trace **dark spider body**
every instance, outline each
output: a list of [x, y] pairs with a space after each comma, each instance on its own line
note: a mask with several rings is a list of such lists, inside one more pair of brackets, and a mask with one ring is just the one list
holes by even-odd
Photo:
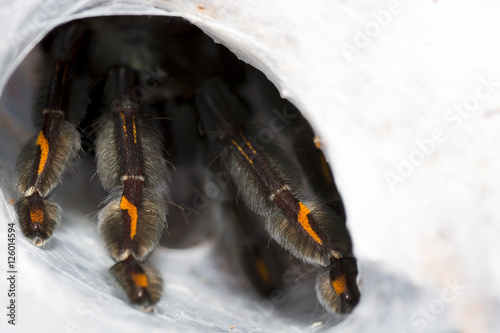
[[[162, 192], [168, 181], [172, 200], [183, 205], [178, 199], [196, 180], [176, 179], [175, 175], [168, 175], [165, 160], [179, 168], [220, 171], [231, 180], [221, 195], [220, 204], [228, 214], [226, 226], [232, 247], [250, 281], [264, 295], [281, 286], [283, 269], [277, 245], [268, 241], [269, 235], [280, 245], [298, 258], [320, 268], [316, 288], [319, 300], [328, 310], [343, 315], [351, 312], [360, 298], [357, 282], [357, 264], [352, 252], [352, 244], [345, 222], [345, 212], [330, 170], [322, 153], [314, 144], [312, 128], [291, 104], [281, 99], [275, 88], [246, 86], [248, 78], [263, 77], [256, 70], [240, 61], [222, 46], [214, 44], [207, 36], [181, 19], [160, 17], [106, 17], [74, 21], [53, 30], [41, 43], [44, 57], [34, 110], [34, 123], [38, 131], [22, 148], [16, 167], [20, 197], [15, 206], [22, 233], [37, 246], [43, 245], [51, 236], [61, 217], [61, 208], [49, 198], [69, 161], [78, 155], [82, 138], [77, 128], [92, 124], [98, 176], [109, 195], [99, 215], [99, 231], [115, 263], [111, 271], [134, 305], [146, 311], [151, 310], [161, 297], [162, 280], [157, 270], [146, 261], [156, 246], [166, 225], [167, 211]], [[296, 121], [280, 131], [273, 140], [262, 140], [259, 131], [272, 115], [270, 109], [275, 105], [285, 106]]]

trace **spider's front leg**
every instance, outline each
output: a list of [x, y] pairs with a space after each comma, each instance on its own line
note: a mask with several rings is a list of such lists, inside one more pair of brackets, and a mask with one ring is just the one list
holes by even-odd
[[99, 213], [99, 230], [109, 252], [117, 263], [111, 268], [111, 272], [124, 289], [133, 304], [144, 311], [149, 311], [160, 300], [162, 289], [162, 280], [157, 270], [145, 261], [158, 242], [166, 222], [166, 209], [155, 189], [161, 184], [166, 171], [161, 159], [161, 138], [153, 126], [145, 119], [140, 105], [134, 102], [131, 93], [138, 84], [138, 73], [126, 67], [116, 67], [109, 71], [105, 87], [106, 109], [105, 113], [98, 121], [97, 127], [96, 152], [97, 170], [104, 188], [111, 192], [106, 207]]
[[246, 110], [221, 80], [213, 80], [204, 84], [197, 92], [196, 106], [200, 115], [202, 126], [211, 139], [219, 148], [223, 165], [238, 188], [240, 196], [249, 208], [266, 219], [266, 230], [279, 244], [299, 258], [322, 268], [323, 272], [318, 276], [316, 287], [319, 300], [328, 310], [340, 314], [350, 313], [357, 304], [360, 296], [356, 280], [357, 274], [357, 264], [352, 252], [352, 243], [343, 218], [328, 206], [306, 196], [301, 190], [301, 178], [298, 166], [291, 160], [284, 157], [283, 151], [270, 145], [264, 150], [249, 132], [246, 123]]
[[17, 187], [22, 196], [15, 205], [15, 209], [22, 232], [33, 243], [38, 246], [43, 245], [51, 236], [61, 217], [61, 211], [60, 206], [48, 198], [61, 178], [68, 161], [76, 156], [80, 147], [81, 137], [75, 126], [79, 123], [85, 114], [88, 103], [88, 97], [89, 85], [83, 74], [83, 70], [79, 64], [85, 63], [86, 51], [85, 45], [88, 39], [88, 28], [80, 22], [74, 22], [63, 26], [53, 31], [43, 42], [45, 54], [43, 67], [42, 80], [37, 90], [37, 96], [34, 118], [35, 125], [39, 130], [23, 147], [18, 158], [16, 166], [17, 180]]

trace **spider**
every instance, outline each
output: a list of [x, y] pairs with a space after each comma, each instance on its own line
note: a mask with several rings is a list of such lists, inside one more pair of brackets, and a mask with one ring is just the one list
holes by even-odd
[[[319, 301], [327, 310], [340, 315], [350, 314], [361, 298], [356, 280], [358, 272], [343, 206], [332, 175], [321, 149], [315, 144], [312, 128], [292, 104], [280, 98], [275, 88], [254, 68], [240, 61], [221, 45], [216, 44], [199, 30], [180, 18], [116, 16], [76, 20], [55, 28], [39, 45], [44, 56], [34, 104], [33, 121], [37, 131], [22, 148], [16, 165], [17, 187], [21, 195], [15, 205], [19, 226], [25, 236], [36, 246], [43, 246], [51, 237], [61, 220], [62, 210], [50, 197], [70, 161], [78, 155], [82, 145], [80, 128], [93, 128], [87, 139], [93, 142], [98, 176], [103, 187], [110, 193], [98, 216], [98, 229], [109, 253], [116, 262], [109, 271], [124, 290], [131, 304], [144, 311], [151, 311], [162, 296], [162, 277], [148, 261], [166, 226], [167, 212], [164, 196], [174, 198], [191, 184], [167, 171], [167, 163], [179, 168], [199, 168], [202, 172], [227, 176], [229, 180], [222, 188], [218, 203], [227, 219], [228, 243], [249, 280], [260, 293], [267, 294], [282, 284], [282, 265], [279, 246], [269, 242], [269, 237], [296, 257], [321, 269], [315, 284]], [[270, 112], [269, 105], [284, 105], [283, 113]], [[171, 193], [163, 191], [167, 182]], [[250, 82], [261, 82], [257, 88]]]

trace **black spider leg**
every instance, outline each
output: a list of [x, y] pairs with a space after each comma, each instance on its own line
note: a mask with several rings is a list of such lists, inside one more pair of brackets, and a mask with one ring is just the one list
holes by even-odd
[[[256, 214], [245, 205], [236, 201], [237, 189], [232, 183], [220, 187], [219, 197], [221, 201], [219, 219], [223, 221], [221, 225], [223, 250], [227, 253], [232, 261], [245, 275], [248, 280], [261, 295], [268, 296], [275, 290], [282, 287], [284, 271], [287, 267], [287, 253], [275, 241], [271, 240], [269, 235], [266, 231], [263, 218]], [[212, 168], [214, 175], [222, 175], [225, 171], [220, 170], [219, 163], [213, 163]], [[212, 181], [217, 182], [214, 178]]]
[[345, 208], [330, 167], [322, 150], [322, 144], [319, 138], [314, 133], [309, 123], [290, 102], [286, 103], [287, 113], [293, 115], [294, 125], [289, 132], [288, 135], [293, 138], [293, 148], [296, 153], [300, 166], [307, 178], [306, 185], [311, 187], [312, 192], [318, 194], [326, 200], [325, 204], [331, 207], [345, 222], [346, 218]]
[[[325, 204], [335, 211], [345, 224], [346, 220], [346, 215], [343, 203], [335, 182], [333, 174], [321, 149], [321, 143], [315, 135], [307, 120], [303, 118], [294, 106], [288, 105], [289, 109], [289, 113], [296, 113], [298, 117], [296, 117], [298, 124], [293, 129], [292, 133], [294, 149], [297, 153], [299, 162], [303, 171], [308, 178], [307, 186], [311, 187], [312, 192], [318, 194], [320, 198], [326, 200]], [[358, 273], [357, 266], [357, 262], [354, 256], [344, 256], [332, 264], [329, 269], [325, 269], [318, 276], [316, 287], [319, 300], [327, 308], [332, 304], [337, 304], [342, 303], [335, 299], [335, 297], [345, 297], [336, 293], [332, 294], [327, 291], [331, 288], [331, 281], [337, 281], [336, 284], [343, 283], [342, 275], [346, 272], [349, 275], [356, 277]], [[359, 293], [354, 297], [359, 298]]]
[[150, 311], [159, 300], [162, 292], [162, 280], [158, 271], [145, 261], [158, 242], [166, 222], [166, 208], [156, 191], [157, 187], [162, 184], [166, 171], [161, 159], [161, 137], [153, 125], [146, 120], [139, 104], [135, 103], [131, 93], [134, 87], [138, 86], [138, 73], [126, 67], [116, 67], [109, 71], [105, 88], [106, 110], [103, 116], [98, 120], [96, 144], [96, 152], [97, 170], [104, 188], [110, 192], [106, 207], [99, 213], [99, 231], [112, 257], [117, 263], [111, 268], [111, 272], [126, 292], [132, 304], [144, 311]]
[[21, 229], [24, 235], [37, 246], [43, 245], [51, 236], [56, 226], [60, 222], [62, 213], [60, 206], [48, 198], [60, 180], [68, 162], [76, 156], [80, 148], [81, 137], [76, 127], [83, 117], [88, 104], [89, 83], [83, 74], [82, 63], [86, 62], [86, 46], [89, 37], [87, 28], [82, 22], [73, 22], [56, 29], [46, 37], [42, 44], [45, 52], [44, 57], [42, 79], [37, 89], [38, 98], [35, 103], [34, 123], [39, 130], [22, 148], [16, 164], [17, 182], [18, 189], [22, 196], [16, 203], [15, 208]]
[[244, 126], [246, 111], [237, 98], [220, 80], [211, 80], [198, 89], [197, 94], [196, 106], [200, 116], [202, 127], [209, 136], [220, 148], [222, 162], [238, 189], [241, 197], [251, 210], [265, 218], [267, 231], [279, 244], [299, 258], [315, 265], [329, 269], [330, 273], [327, 280], [321, 274], [317, 281], [317, 289], [320, 301], [325, 303], [327, 309], [338, 314], [347, 314], [355, 307], [359, 300], [359, 292], [356, 281], [357, 269], [352, 253], [352, 244], [344, 220], [326, 205], [322, 205], [302, 193], [298, 168], [293, 161], [285, 158], [283, 152], [269, 144], [264, 149]]
[[236, 204], [234, 200], [232, 206], [229, 210], [233, 224], [229, 228], [233, 228], [233, 233], [237, 236], [231, 239], [236, 240], [234, 247], [237, 251], [237, 253], [242, 270], [257, 291], [264, 296], [268, 296], [275, 290], [282, 287], [286, 258], [283, 254], [283, 249], [275, 242], [270, 240], [269, 235], [265, 231], [264, 224], [261, 217], [257, 215], [245, 206], [241, 204]]
[[207, 216], [208, 207], [198, 210], [193, 203], [193, 192], [203, 187], [206, 181], [207, 174], [202, 152], [206, 151], [206, 144], [199, 136], [197, 115], [193, 110], [194, 92], [189, 81], [189, 74], [181, 73], [172, 73], [165, 79], [148, 99], [152, 108], [161, 116], [156, 121], [164, 137], [164, 157], [167, 161], [167, 168], [175, 171], [168, 180], [169, 187], [175, 189], [167, 199], [174, 205], [169, 210], [169, 217], [168, 232], [163, 233], [160, 243], [170, 248], [183, 248], [206, 238], [207, 233], [211, 231], [211, 224], [205, 223]]

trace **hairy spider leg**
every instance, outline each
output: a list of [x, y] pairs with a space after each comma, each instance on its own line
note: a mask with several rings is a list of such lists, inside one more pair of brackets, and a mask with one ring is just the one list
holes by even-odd
[[285, 265], [287, 254], [275, 241], [271, 240], [269, 235], [266, 231], [264, 222], [262, 217], [256, 214], [245, 205], [237, 203], [234, 199], [237, 194], [237, 190], [234, 185], [228, 184], [227, 187], [221, 189], [223, 200], [221, 208], [224, 213], [221, 217], [225, 222], [222, 227], [222, 239], [225, 246], [229, 251], [230, 256], [235, 265], [244, 273], [248, 280], [259, 293], [264, 296], [269, 296], [275, 290], [282, 287], [283, 276], [286, 266]]
[[166, 208], [156, 191], [166, 173], [165, 167], [159, 157], [161, 153], [161, 137], [153, 125], [144, 118], [140, 105], [133, 100], [131, 92], [138, 84], [138, 73], [126, 67], [115, 67], [108, 72], [105, 88], [106, 110], [97, 122], [96, 154], [97, 170], [104, 188], [110, 192], [106, 206], [99, 214], [99, 231], [112, 257], [117, 263], [111, 268], [111, 272], [126, 292], [132, 304], [144, 311], [151, 311], [160, 298], [162, 291], [162, 280], [158, 271], [145, 261], [157, 244], [166, 223]]
[[346, 216], [345, 209], [334, 179], [330, 166], [322, 150], [322, 144], [320, 140], [314, 133], [308, 122], [294, 106], [288, 105], [288, 113], [295, 114], [295, 125], [291, 131], [290, 135], [293, 139], [293, 148], [297, 155], [297, 160], [300, 166], [307, 178], [307, 185], [311, 187], [312, 191], [319, 194], [325, 200], [325, 204], [329, 206], [346, 222]]
[[[319, 198], [325, 200], [324, 204], [328, 206], [338, 214], [345, 223], [346, 219], [345, 210], [332, 173], [324, 154], [321, 149], [321, 144], [308, 124], [306, 119], [301, 116], [298, 111], [293, 108], [288, 112], [296, 112], [299, 117], [296, 117], [298, 124], [293, 129], [293, 146], [298, 156], [298, 160], [303, 171], [308, 178], [308, 184], [312, 189], [313, 192], [319, 194]], [[359, 291], [355, 283], [358, 273], [356, 260], [354, 256], [345, 256], [342, 258], [333, 260], [329, 267], [318, 274], [316, 286], [317, 295], [320, 302], [325, 308], [329, 308], [336, 313], [347, 313], [351, 311], [353, 306], [359, 301]], [[351, 279], [345, 278], [352, 275]], [[332, 287], [334, 292], [331, 292]]]
[[85, 114], [88, 103], [87, 97], [89, 89], [88, 79], [83, 75], [83, 70], [79, 65], [86, 56], [86, 50], [84, 46], [89, 37], [87, 27], [80, 22], [74, 22], [56, 29], [44, 41], [44, 64], [42, 78], [38, 87], [34, 110], [34, 123], [39, 130], [22, 148], [16, 164], [17, 184], [18, 189], [22, 196], [15, 205], [15, 209], [22, 232], [31, 242], [38, 246], [43, 245], [51, 236], [56, 226], [60, 222], [62, 213], [59, 205], [48, 198], [60, 180], [68, 162], [77, 156], [81, 142], [80, 135], [76, 127]]
[[283, 152], [269, 144], [264, 148], [246, 128], [244, 119], [247, 112], [238, 99], [225, 85], [221, 80], [216, 79], [206, 83], [198, 89], [196, 103], [203, 128], [222, 153], [222, 163], [236, 185], [243, 200], [249, 208], [266, 219], [266, 227], [268, 232], [279, 244], [302, 260], [330, 270], [329, 288], [324, 288], [322, 277], [317, 280], [317, 289], [320, 299], [328, 310], [342, 315], [351, 312], [359, 300], [359, 292], [356, 281], [357, 269], [352, 253], [352, 244], [344, 220], [331, 208], [305, 196], [301, 191], [299, 167], [291, 160], [285, 157]]

